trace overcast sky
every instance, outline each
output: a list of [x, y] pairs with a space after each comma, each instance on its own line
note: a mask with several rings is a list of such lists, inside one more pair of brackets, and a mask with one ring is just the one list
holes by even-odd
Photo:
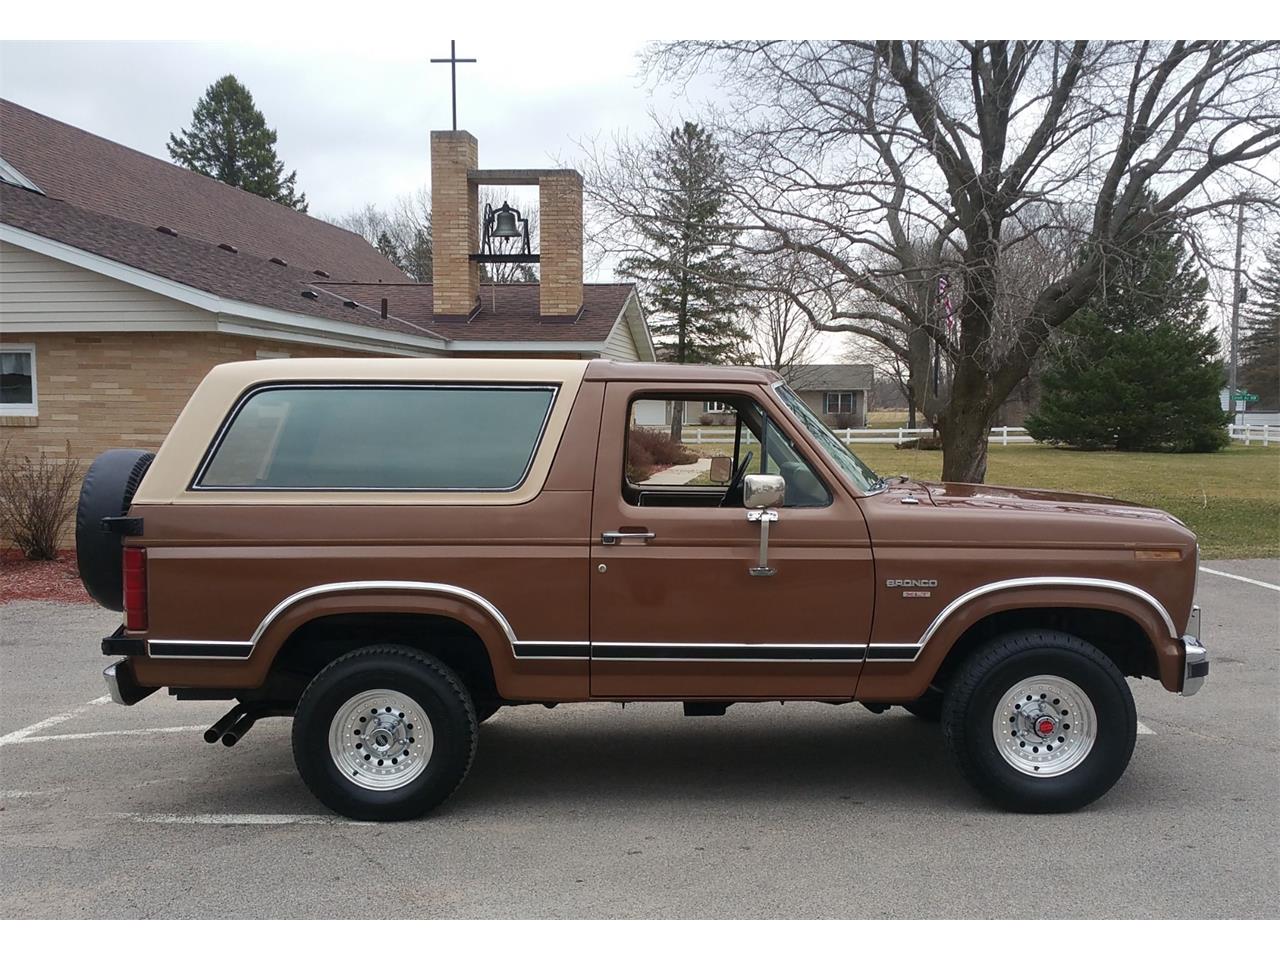
[[[232, 72], [250, 89], [269, 124], [278, 131], [278, 153], [307, 194], [312, 215], [334, 216], [371, 202], [384, 204], [429, 182], [428, 131], [450, 127], [449, 67], [429, 64], [430, 57], [449, 56], [449, 38], [417, 37], [412, 45], [323, 46], [308, 44], [176, 43], [0, 43], [0, 90], [7, 99], [166, 160], [167, 135], [189, 124], [194, 104], [211, 82]], [[637, 56], [644, 44], [607, 33], [591, 41], [459, 40], [458, 55], [476, 57], [479, 63], [458, 65], [459, 126], [478, 136], [482, 166], [548, 166], [556, 156], [572, 163], [577, 142], [603, 133], [648, 127], [651, 106], [666, 114], [679, 105], [663, 90], [654, 97], [639, 75]]]
[[[343, 46], [301, 38], [258, 44], [235, 42], [0, 42], [0, 94], [25, 106], [166, 160], [168, 135], [188, 125], [197, 99], [215, 79], [232, 72], [249, 88], [268, 121], [278, 132], [278, 153], [306, 193], [314, 216], [333, 217], [372, 203], [385, 206], [429, 183], [428, 131], [450, 127], [449, 67], [428, 62], [449, 52], [449, 38], [409, 29], [357, 32], [358, 43]], [[580, 142], [650, 129], [652, 112], [667, 120], [698, 113], [698, 100], [715, 97], [709, 82], [684, 96], [642, 77], [638, 56], [646, 45], [622, 29], [598, 30], [591, 37], [519, 36], [458, 40], [458, 55], [480, 60], [457, 67], [459, 126], [478, 136], [482, 167], [575, 165]], [[833, 359], [845, 337], [824, 336], [824, 359]], [[1215, 271], [1216, 313], [1221, 317], [1225, 271]]]

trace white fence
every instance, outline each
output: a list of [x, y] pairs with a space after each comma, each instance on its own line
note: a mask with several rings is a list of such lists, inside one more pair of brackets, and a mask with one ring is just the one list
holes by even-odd
[[1229, 435], [1233, 441], [1241, 441], [1247, 446], [1257, 443], [1268, 447], [1272, 442], [1280, 443], [1280, 426], [1269, 424], [1233, 424], [1228, 427]]
[[[837, 437], [848, 443], [898, 444], [913, 438], [931, 436], [933, 432], [930, 428], [903, 428], [855, 429], [833, 429]], [[1231, 440], [1241, 442], [1246, 445], [1280, 443], [1280, 425], [1262, 424], [1230, 425], [1228, 429]], [[734, 430], [728, 427], [685, 425], [683, 432], [683, 442], [687, 444], [733, 444]], [[1021, 427], [994, 427], [989, 434], [989, 442], [994, 445], [1028, 444], [1037, 442]]]
[[[846, 443], [899, 444], [909, 439], [932, 436], [934, 432], [929, 428], [895, 428], [861, 429], [845, 428], [832, 431]], [[725, 427], [686, 425], [683, 430], [683, 442], [689, 444], [725, 443], [732, 444], [734, 437], [734, 429]], [[1024, 427], [994, 427], [989, 436], [989, 442], [1003, 446], [1036, 442], [1027, 434]]]

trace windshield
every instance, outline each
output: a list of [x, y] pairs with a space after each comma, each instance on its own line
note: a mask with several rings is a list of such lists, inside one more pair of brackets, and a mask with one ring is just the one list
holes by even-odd
[[861, 492], [869, 492], [883, 485], [882, 479], [847, 448], [830, 429], [799, 397], [787, 384], [781, 383], [775, 387], [778, 396], [815, 441], [835, 462], [841, 471]]

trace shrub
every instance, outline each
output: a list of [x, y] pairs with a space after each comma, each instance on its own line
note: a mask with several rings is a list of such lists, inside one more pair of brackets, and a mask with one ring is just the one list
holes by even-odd
[[859, 426], [857, 415], [852, 413], [839, 413], [832, 416], [832, 426], [836, 429], [842, 429], [855, 428]]
[[43, 450], [37, 460], [10, 454], [10, 446], [8, 442], [0, 452], [0, 533], [15, 544], [29, 560], [56, 560], [58, 543], [63, 531], [75, 508], [75, 496], [81, 473], [80, 461], [69, 456], [69, 444], [65, 458], [51, 459]]
[[667, 433], [641, 428], [632, 428], [628, 435], [627, 464], [626, 475], [631, 482], [638, 483], [648, 478], [660, 467], [693, 463], [698, 460], [698, 454], [671, 440]]

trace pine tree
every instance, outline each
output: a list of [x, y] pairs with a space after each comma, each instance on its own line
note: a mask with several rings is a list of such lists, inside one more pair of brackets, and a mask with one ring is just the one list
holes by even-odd
[[1276, 235], [1267, 253], [1267, 261], [1250, 292], [1250, 302], [1246, 308], [1242, 332], [1238, 345], [1238, 384], [1245, 390], [1258, 396], [1259, 400], [1250, 405], [1272, 410], [1280, 409], [1280, 235]]
[[378, 236], [375, 246], [378, 251], [393, 264], [397, 267], [403, 269], [404, 265], [402, 258], [401, 252], [393, 239], [392, 239], [384, 229]]
[[404, 253], [404, 261], [401, 266], [409, 276], [421, 282], [430, 282], [432, 278], [433, 257], [431, 236], [428, 224], [426, 229], [414, 228], [412, 240]]
[[[721, 363], [741, 361], [749, 334], [738, 319], [747, 306], [740, 286], [745, 276], [729, 247], [737, 232], [728, 221], [725, 158], [709, 133], [697, 123], [687, 122], [664, 137], [650, 152], [653, 208], [631, 219], [645, 253], [628, 256], [618, 265], [618, 275], [636, 280], [644, 285], [654, 337], [670, 348], [670, 358], [677, 363]], [[673, 404], [672, 440], [680, 441], [682, 425], [679, 418], [682, 404]]]
[[1071, 339], [1064, 350], [1048, 364], [1042, 380], [1043, 394], [1038, 411], [1026, 421], [1028, 430], [1035, 439], [1079, 448], [1183, 452], [1216, 450], [1225, 445], [1227, 414], [1221, 410], [1219, 392], [1225, 381], [1217, 338], [1205, 328], [1207, 281], [1177, 237], [1167, 232], [1147, 234], [1126, 251], [1113, 257], [1100, 293], [1065, 325]]
[[196, 104], [190, 128], [169, 137], [168, 151], [174, 161], [190, 169], [303, 212], [308, 211], [305, 193], [295, 193], [297, 171], [284, 175], [284, 164], [276, 155], [276, 130], [267, 127], [263, 114], [256, 108], [252, 95], [233, 75], [228, 74], [211, 85]]

